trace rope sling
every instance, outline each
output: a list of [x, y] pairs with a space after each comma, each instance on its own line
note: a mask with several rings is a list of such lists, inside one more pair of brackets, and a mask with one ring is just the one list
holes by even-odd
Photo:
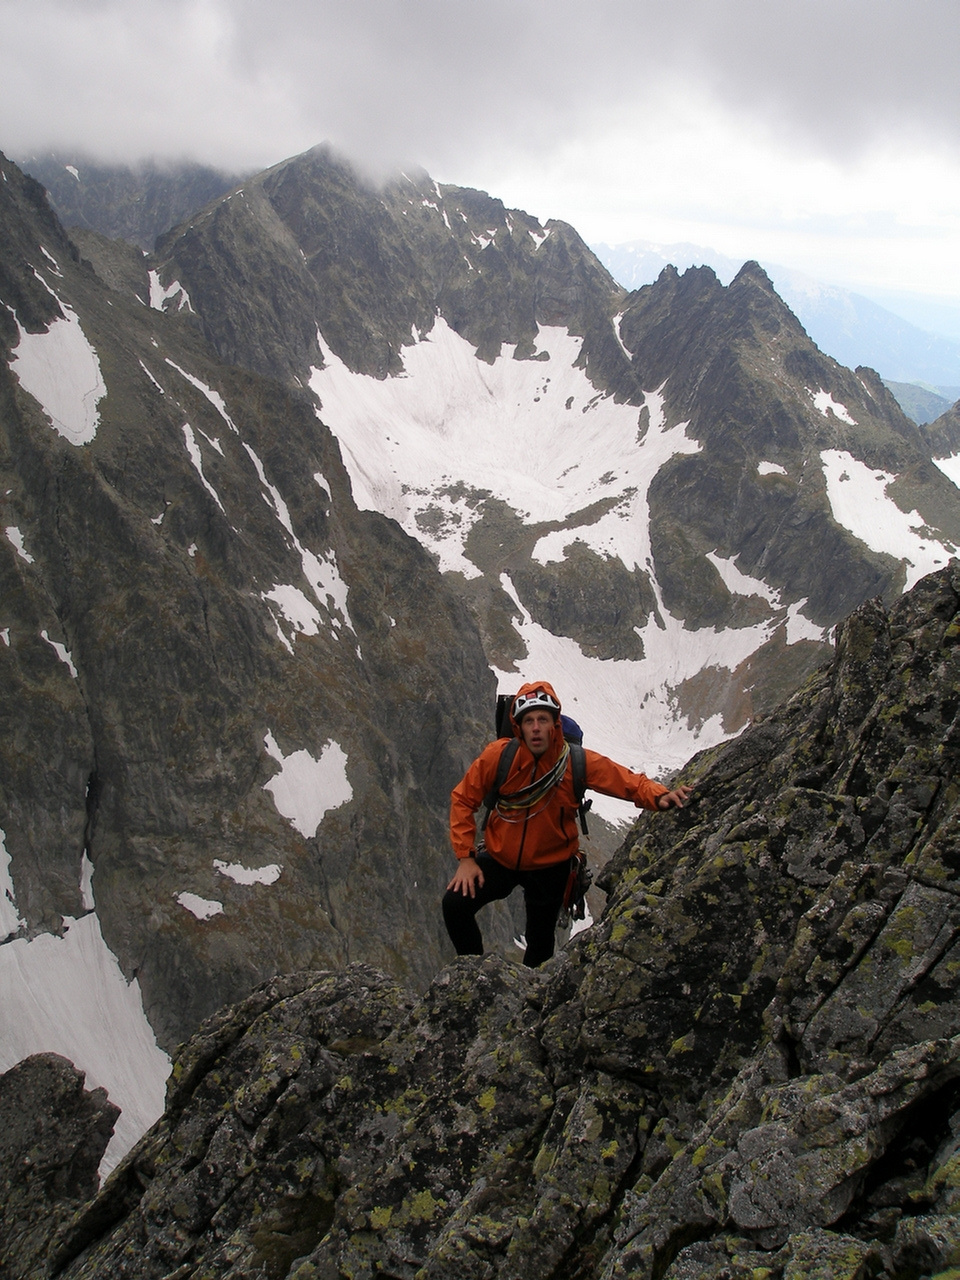
[[516, 792], [499, 795], [495, 806], [498, 814], [504, 822], [515, 823], [530, 815], [530, 811], [546, 797], [562, 780], [570, 754], [569, 744], [565, 742], [562, 750], [554, 766], [544, 775]]

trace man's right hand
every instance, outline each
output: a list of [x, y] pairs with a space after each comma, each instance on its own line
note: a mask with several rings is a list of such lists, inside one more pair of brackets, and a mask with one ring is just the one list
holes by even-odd
[[471, 855], [458, 861], [457, 871], [447, 887], [448, 891], [452, 891], [461, 893], [472, 898], [476, 896], [477, 890], [483, 887], [484, 877], [479, 865]]

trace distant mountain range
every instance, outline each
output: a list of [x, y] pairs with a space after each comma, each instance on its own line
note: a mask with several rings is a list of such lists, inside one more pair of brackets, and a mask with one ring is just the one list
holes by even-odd
[[[819, 348], [852, 369], [864, 364], [879, 372], [910, 417], [919, 422], [930, 422], [960, 397], [960, 340], [924, 330], [858, 293], [820, 282], [783, 266], [764, 262], [764, 267], [778, 292]], [[723, 283], [730, 283], [743, 263], [707, 248], [687, 243], [665, 245], [639, 240], [612, 246], [600, 243], [591, 246], [612, 275], [627, 289], [636, 289], [653, 282], [668, 263], [682, 270], [690, 266], [706, 265], [712, 268]], [[914, 390], [898, 390], [899, 384], [910, 384]], [[925, 397], [916, 394], [918, 385], [927, 393]]]
[[[909, 417], [919, 423], [931, 422], [960, 398], [960, 339], [926, 328], [898, 312], [911, 310], [909, 298], [893, 299], [893, 311], [855, 292], [829, 285], [777, 264], [762, 263], [778, 292], [822, 350], [850, 368], [865, 364], [879, 372]], [[64, 224], [126, 240], [149, 253], [160, 236], [239, 184], [245, 175], [196, 164], [146, 161], [133, 165], [111, 165], [89, 158], [51, 152], [22, 158], [22, 168], [43, 183]], [[730, 283], [744, 263], [691, 242], [666, 245], [637, 240], [616, 245], [597, 244], [590, 246], [617, 281], [631, 291], [653, 282], [664, 267], [710, 266], [724, 285]]]

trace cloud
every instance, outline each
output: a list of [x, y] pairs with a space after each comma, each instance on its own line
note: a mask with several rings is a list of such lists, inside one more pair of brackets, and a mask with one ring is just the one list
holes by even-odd
[[0, 148], [20, 159], [49, 147], [108, 160], [190, 158], [235, 170], [264, 167], [326, 140], [376, 176], [415, 163], [442, 180], [482, 187], [542, 218], [563, 217], [591, 239], [694, 239], [734, 256], [765, 256], [816, 273], [818, 256], [853, 282], [875, 276], [886, 288], [913, 288], [919, 261], [931, 289], [956, 291], [941, 266], [960, 241], [960, 82], [954, 63], [960, 40], [960, 6], [953, 0], [511, 0], [173, 0], [0, 0]]
[[638, 0], [487, 0], [483, 6], [458, 0], [222, 0], [0, 0], [5, 37], [0, 58], [5, 145], [22, 149], [81, 136], [101, 151], [191, 154], [200, 159], [261, 163], [327, 139], [374, 165], [387, 165], [414, 159], [449, 165], [485, 146], [538, 149], [555, 145], [584, 121], [631, 118], [650, 112], [667, 90], [690, 90], [825, 154], [850, 156], [892, 134], [912, 134], [941, 145], [960, 145], [960, 93], [954, 59], [960, 33], [960, 7], [951, 0]]

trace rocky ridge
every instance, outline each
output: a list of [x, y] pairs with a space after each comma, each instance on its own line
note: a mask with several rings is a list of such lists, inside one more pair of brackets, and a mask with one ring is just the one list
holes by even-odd
[[418, 999], [370, 967], [276, 979], [206, 1024], [177, 1056], [164, 1117], [50, 1245], [47, 1273], [71, 1278], [193, 1276], [306, 1280], [336, 1276], [585, 1277], [699, 1280], [911, 1279], [950, 1274], [960, 1261], [957, 1152], [960, 1141], [960, 888], [957, 838], [960, 731], [960, 572], [951, 567], [925, 579], [889, 611], [877, 600], [861, 606], [839, 629], [835, 658], [779, 709], [734, 740], [691, 761], [685, 777], [697, 787], [693, 804], [673, 816], [642, 819], [607, 870], [608, 907], [601, 920], [544, 968], [532, 973], [493, 956], [456, 961]]
[[[889, 478], [888, 495], [943, 547], [942, 564], [960, 544], [960, 508], [956, 488], [931, 461], [929, 443], [872, 370], [849, 371], [818, 351], [757, 264], [747, 264], [727, 289], [708, 268], [663, 272], [656, 283], [629, 294], [615, 283], [573, 229], [557, 220], [543, 224], [481, 192], [436, 183], [414, 172], [374, 190], [324, 146], [254, 177], [159, 240], [152, 264], [174, 307], [185, 295], [202, 331], [223, 358], [318, 391], [322, 415], [350, 457], [352, 431], [373, 408], [343, 412], [326, 400], [322, 371], [333, 356], [362, 381], [406, 376], [411, 354], [444, 324], [465, 341], [479, 362], [542, 361], [543, 380], [516, 431], [542, 434], [534, 410], [563, 372], [547, 338], [553, 325], [578, 340], [577, 361], [593, 394], [544, 445], [589, 429], [587, 415], [602, 401], [635, 406], [638, 453], [658, 432], [684, 425], [687, 445], [656, 471], [642, 515], [635, 506], [637, 479], [626, 477], [620, 458], [560, 520], [541, 522], [455, 461], [434, 492], [403, 475], [408, 531], [432, 549], [443, 522], [479, 575], [453, 583], [478, 620], [488, 654], [500, 669], [521, 668], [530, 643], [519, 614], [597, 659], [644, 659], [643, 628], [669, 611], [689, 631], [729, 633], [762, 624], [767, 630], [747, 659], [727, 671], [718, 656], [713, 679], [678, 679], [663, 694], [696, 726], [719, 714], [728, 733], [776, 702], [817, 664], [825, 651], [824, 633], [865, 599], [901, 591], [910, 567], [903, 559], [869, 546], [837, 519], [828, 495], [822, 454], [830, 450]], [[594, 532], [612, 512], [626, 523], [649, 520], [651, 549], [645, 563], [603, 549]], [[437, 412], [438, 449], [457, 410], [455, 393]], [[729, 561], [755, 585], [733, 590], [716, 562]], [[546, 535], [566, 543], [555, 556], [540, 555], [537, 543]], [[802, 640], [790, 633], [789, 607], [808, 620]]]

